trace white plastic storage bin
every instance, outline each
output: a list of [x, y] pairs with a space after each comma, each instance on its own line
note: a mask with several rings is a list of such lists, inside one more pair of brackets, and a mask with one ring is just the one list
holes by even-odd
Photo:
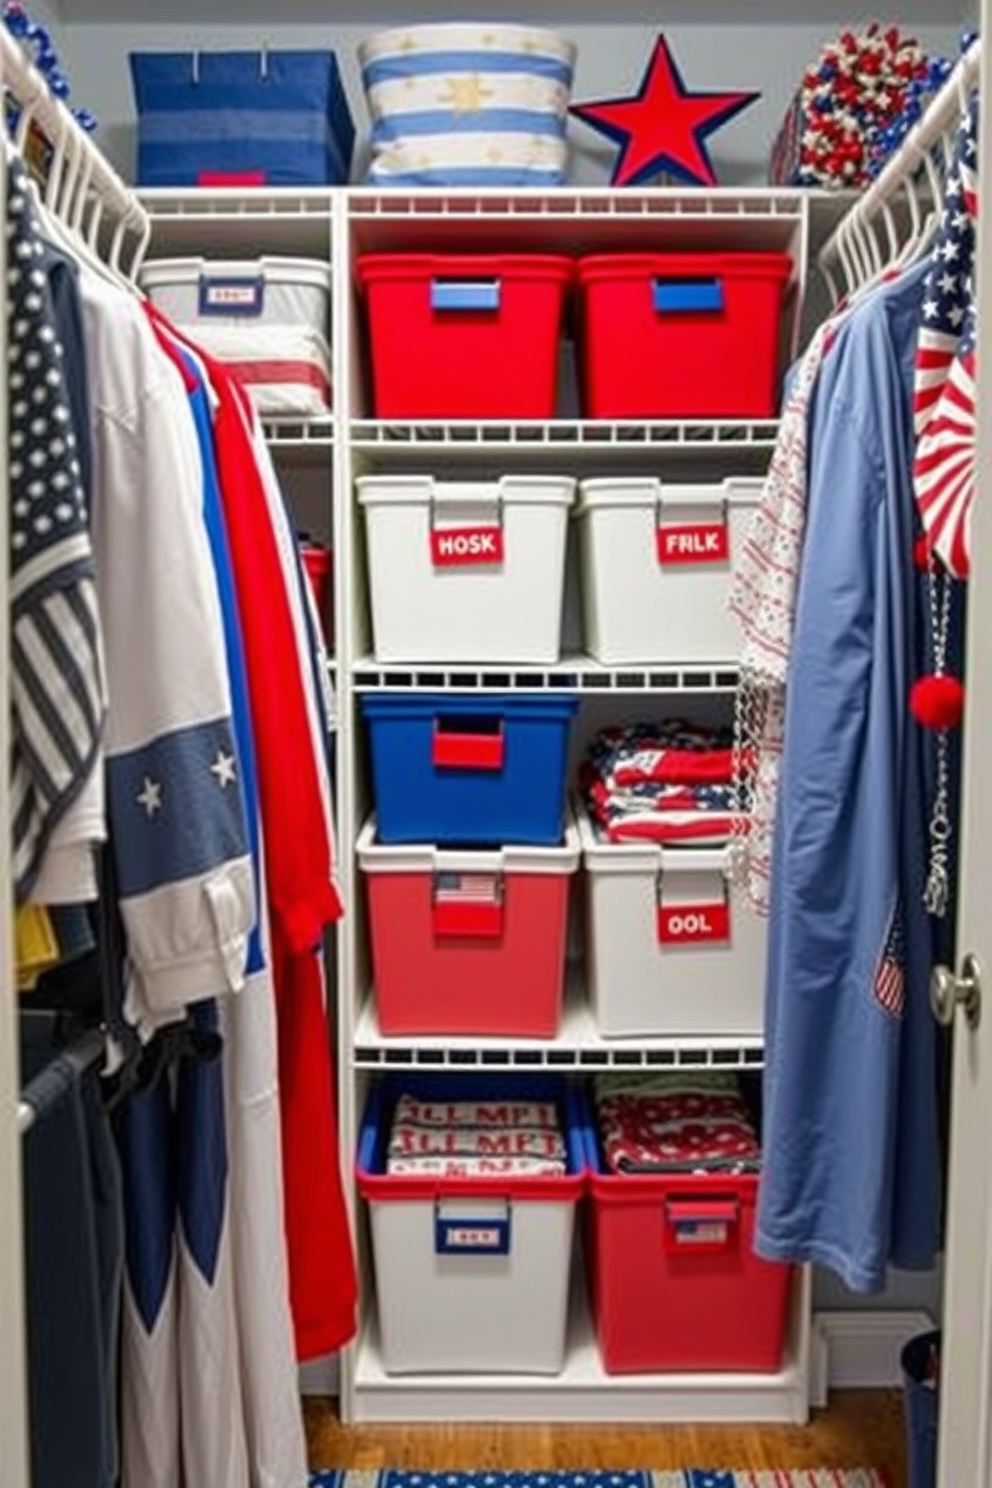
[[356, 482], [367, 528], [374, 652], [380, 664], [455, 663], [554, 664], [559, 660], [568, 512], [575, 495], [576, 481], [566, 477], [507, 477], [491, 482], [443, 482], [426, 475], [368, 476]]
[[193, 258], [158, 260], [145, 266], [140, 279], [154, 305], [206, 352], [229, 366], [247, 388], [261, 414], [315, 416], [329, 413], [332, 402], [330, 335], [331, 268], [327, 264], [307, 259], [264, 257], [254, 260], [212, 260]]
[[740, 649], [739, 632], [725, 605], [731, 572], [763, 487], [760, 479], [733, 478], [717, 484], [677, 484], [649, 477], [591, 479], [581, 483], [579, 505], [585, 636], [587, 650], [603, 664], [706, 662], [734, 661]]
[[[564, 1360], [575, 1211], [586, 1185], [581, 1099], [556, 1077], [396, 1076], [373, 1088], [363, 1123], [357, 1163], [358, 1190], [369, 1206], [382, 1362], [387, 1373], [560, 1373]], [[568, 1153], [564, 1176], [464, 1177], [388, 1174], [386, 1156], [393, 1110], [403, 1092], [431, 1101], [554, 1101]]]
[[605, 844], [584, 810], [578, 815], [585, 871], [587, 962], [590, 998], [599, 1030], [604, 1037], [762, 1035], [765, 965], [765, 925], [730, 894], [728, 848], [662, 848], [652, 843]]

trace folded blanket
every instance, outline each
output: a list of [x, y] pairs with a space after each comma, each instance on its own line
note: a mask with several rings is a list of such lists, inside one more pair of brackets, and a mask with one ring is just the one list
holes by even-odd
[[731, 835], [740, 804], [734, 786], [733, 738], [731, 729], [701, 727], [679, 719], [659, 724], [644, 723], [604, 729], [593, 742], [580, 774], [580, 782], [590, 813], [609, 841], [647, 840], [661, 842], [722, 843]]
[[759, 1170], [761, 1151], [746, 1104], [738, 1089], [722, 1083], [727, 1076], [718, 1072], [709, 1086], [698, 1077], [687, 1076], [681, 1086], [676, 1085], [679, 1075], [670, 1076], [671, 1084], [664, 1084], [665, 1077], [652, 1086], [616, 1088], [610, 1094], [609, 1076], [597, 1083], [597, 1120], [607, 1166], [620, 1173], [696, 1172], [741, 1173]]
[[565, 1175], [568, 1156], [554, 1104], [511, 1100], [467, 1102], [425, 1101], [404, 1094], [397, 1103], [387, 1154], [387, 1171], [391, 1174], [443, 1174], [448, 1176], [533, 1175]]

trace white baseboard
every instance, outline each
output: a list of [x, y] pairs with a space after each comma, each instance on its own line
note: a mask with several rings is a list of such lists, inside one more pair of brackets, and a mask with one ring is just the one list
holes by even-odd
[[843, 1310], [814, 1313], [811, 1355], [811, 1404], [817, 1408], [826, 1405], [829, 1390], [848, 1388], [892, 1388], [901, 1385], [900, 1355], [903, 1347], [913, 1336], [935, 1327], [931, 1314], [918, 1310], [908, 1311]]
[[304, 1396], [339, 1396], [339, 1360], [336, 1354], [319, 1358], [308, 1362], [300, 1367], [298, 1373], [300, 1394]]

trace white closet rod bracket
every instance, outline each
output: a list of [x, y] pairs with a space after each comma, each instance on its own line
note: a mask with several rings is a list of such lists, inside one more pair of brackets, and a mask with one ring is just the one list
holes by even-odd
[[887, 205], [903, 188], [918, 168], [929, 159], [931, 153], [954, 128], [962, 111], [963, 102], [978, 84], [981, 60], [981, 38], [973, 42], [917, 123], [908, 133], [895, 155], [889, 160], [880, 174], [840, 223], [818, 255], [818, 265], [830, 283], [833, 269], [842, 260], [847, 232], [855, 218], [862, 227], [883, 213]]
[[135, 193], [124, 183], [61, 100], [52, 93], [46, 81], [5, 26], [0, 23], [0, 63], [5, 91], [22, 109], [14, 147], [24, 150], [32, 126], [40, 132], [53, 152], [45, 197], [47, 207], [75, 234], [82, 235], [87, 200], [92, 214], [88, 237], [91, 249], [96, 250], [97, 228], [102, 219], [112, 227], [111, 252], [117, 261], [128, 233], [138, 239], [130, 264], [130, 277], [135, 278], [151, 235], [151, 219]]

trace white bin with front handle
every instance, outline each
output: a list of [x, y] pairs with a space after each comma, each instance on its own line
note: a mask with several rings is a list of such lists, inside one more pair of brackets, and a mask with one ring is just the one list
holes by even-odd
[[762, 481], [739, 477], [711, 484], [668, 482], [651, 477], [589, 479], [581, 483], [578, 508], [586, 648], [604, 665], [642, 664], [733, 663], [741, 649], [740, 632], [726, 605], [730, 578], [760, 496]]
[[[387, 1373], [559, 1373], [564, 1365], [575, 1210], [586, 1186], [582, 1107], [578, 1093], [554, 1076], [489, 1077], [478, 1075], [392, 1076], [373, 1089], [363, 1123], [357, 1166], [358, 1189], [369, 1208], [382, 1364]], [[555, 1102], [568, 1156], [564, 1176], [488, 1176], [390, 1175], [385, 1169], [392, 1114], [400, 1093], [431, 1101], [479, 1101], [489, 1104], [523, 1101]]]
[[731, 894], [728, 847], [664, 847], [648, 842], [613, 844], [603, 841], [585, 811], [578, 815], [585, 871], [587, 966], [590, 999], [599, 1030], [604, 1037], [650, 1036], [667, 1037], [762, 1036], [765, 964], [765, 924]]
[[437, 481], [430, 475], [368, 476], [357, 481], [358, 499], [364, 510], [368, 545], [374, 654], [380, 664], [556, 664], [560, 656], [566, 542], [569, 512], [577, 482], [569, 477], [506, 477], [492, 481]]

